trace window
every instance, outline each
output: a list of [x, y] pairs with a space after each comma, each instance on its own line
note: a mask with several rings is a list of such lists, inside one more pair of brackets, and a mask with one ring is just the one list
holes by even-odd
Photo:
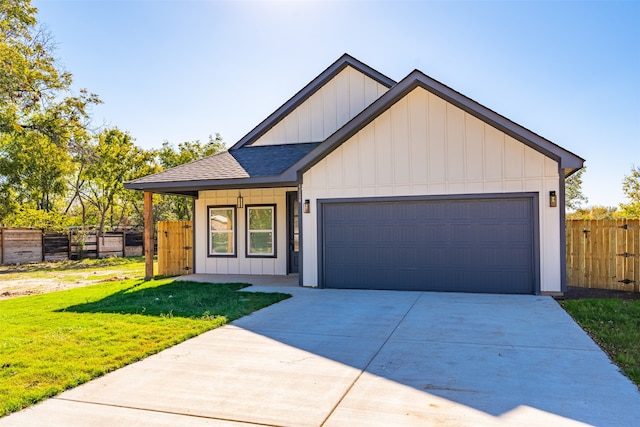
[[209, 256], [236, 256], [236, 247], [235, 224], [236, 211], [234, 206], [223, 206], [219, 207], [209, 207]]
[[247, 256], [276, 257], [275, 246], [275, 206], [247, 206]]

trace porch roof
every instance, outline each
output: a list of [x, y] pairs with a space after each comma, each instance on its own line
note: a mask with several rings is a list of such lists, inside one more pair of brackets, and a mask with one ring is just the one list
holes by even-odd
[[319, 143], [302, 143], [294, 144], [259, 146], [247, 146], [224, 152], [169, 169], [159, 173], [139, 178], [124, 184], [127, 189], [146, 190], [160, 193], [175, 194], [197, 197], [197, 191], [205, 189], [238, 188], [245, 188], [255, 186], [280, 186], [293, 185], [281, 174], [319, 145]]

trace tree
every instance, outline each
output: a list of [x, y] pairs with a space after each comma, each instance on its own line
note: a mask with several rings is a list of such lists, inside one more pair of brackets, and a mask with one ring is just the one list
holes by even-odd
[[566, 219], [579, 220], [591, 220], [614, 219], [619, 217], [619, 213], [616, 207], [598, 206], [591, 206], [593, 207], [580, 208], [566, 215]]
[[629, 203], [621, 203], [620, 206], [622, 212], [626, 218], [640, 218], [640, 167], [632, 166], [631, 173], [623, 178], [623, 191], [629, 200]]
[[37, 9], [31, 5], [30, 0], [0, 0], [0, 194], [18, 199], [4, 205], [1, 219], [23, 204], [49, 211], [53, 205], [53, 198], [62, 196], [64, 192], [64, 176], [71, 171], [71, 154], [77, 144], [87, 138], [88, 106], [100, 102], [98, 96], [81, 89], [79, 95], [71, 94], [72, 75], [59, 68], [52, 53], [54, 49], [53, 39], [46, 29], [37, 25], [36, 15]]
[[215, 138], [210, 135], [208, 142], [203, 144], [198, 140], [190, 142], [185, 142], [179, 143], [177, 149], [169, 142], [165, 141], [158, 153], [158, 158], [161, 166], [166, 169], [191, 162], [226, 150], [226, 146], [221, 136], [216, 133]]
[[[177, 149], [167, 141], [163, 143], [162, 148], [158, 151], [157, 155], [160, 166], [164, 169], [171, 168], [210, 156], [226, 150], [226, 146], [221, 136], [216, 133], [215, 138], [209, 135], [209, 141], [203, 144], [198, 140], [190, 142], [183, 142], [178, 145]], [[155, 202], [154, 211], [154, 220], [192, 220], [191, 203], [190, 198], [177, 196], [171, 196], [163, 195], [158, 202]]]
[[589, 201], [582, 192], [582, 175], [586, 172], [586, 168], [583, 168], [565, 179], [565, 207], [570, 210], [575, 211], [579, 210], [583, 203], [587, 203]]
[[80, 180], [85, 182], [79, 190], [82, 198], [97, 210], [99, 219], [99, 234], [103, 233], [108, 214], [118, 199], [125, 191], [124, 182], [147, 174], [153, 159], [152, 153], [147, 152], [136, 146], [129, 134], [116, 128], [103, 130], [85, 150], [82, 160], [85, 164]]

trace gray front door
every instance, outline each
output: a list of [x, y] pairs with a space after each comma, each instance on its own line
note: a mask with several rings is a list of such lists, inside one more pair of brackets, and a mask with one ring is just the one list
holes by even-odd
[[297, 196], [298, 192], [287, 192], [287, 220], [288, 256], [288, 273], [299, 273], [299, 205]]
[[322, 202], [321, 263], [320, 282], [324, 287], [337, 288], [448, 291], [530, 294], [536, 292], [537, 284], [535, 245], [536, 220], [533, 197], [511, 197], [426, 200], [404, 199], [377, 201]]

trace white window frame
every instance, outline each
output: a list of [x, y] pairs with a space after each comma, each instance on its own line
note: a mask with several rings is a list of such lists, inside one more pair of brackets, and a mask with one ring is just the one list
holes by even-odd
[[[276, 205], [271, 204], [269, 205], [247, 205], [246, 208], [246, 257], [265, 258], [276, 258], [276, 252]], [[250, 217], [251, 219], [250, 211], [254, 209], [268, 209], [272, 211], [271, 222], [271, 229], [265, 229], [251, 230]], [[251, 252], [251, 233], [272, 233], [272, 249], [270, 253], [257, 253]]]
[[[207, 209], [208, 214], [207, 216], [208, 242], [208, 257], [237, 257], [237, 219], [236, 206], [208, 206]], [[212, 212], [222, 210], [226, 211], [231, 209], [232, 215], [232, 230], [213, 230], [211, 226]], [[218, 233], [231, 234], [232, 251], [225, 253], [214, 252], [212, 247], [213, 243], [213, 233]]]

